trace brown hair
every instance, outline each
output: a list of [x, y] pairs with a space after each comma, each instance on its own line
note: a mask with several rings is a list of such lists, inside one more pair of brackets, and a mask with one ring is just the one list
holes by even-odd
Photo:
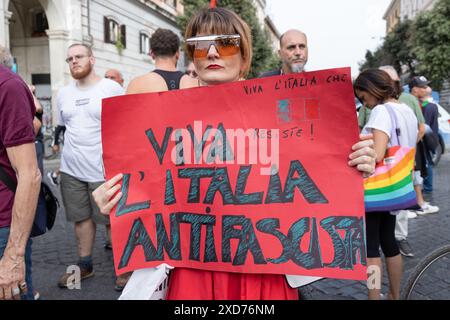
[[150, 42], [151, 50], [157, 57], [161, 56], [162, 57], [173, 57], [177, 53], [179, 49], [180, 41], [177, 35], [173, 31], [166, 29], [159, 28], [151, 35]]
[[[240, 34], [240, 48], [242, 57], [244, 61], [244, 66], [241, 72], [241, 77], [245, 77], [249, 72], [253, 54], [252, 49], [252, 44], [251, 31], [247, 23], [240, 18], [236, 13], [229, 9], [223, 8], [204, 8], [191, 18], [187, 26], [185, 36], [186, 39], [202, 34], [206, 35], [210, 34], [214, 34], [218, 35], [223, 34]], [[186, 45], [186, 52], [189, 58], [193, 61], [193, 48]]]
[[387, 100], [391, 98], [398, 99], [398, 90], [396, 87], [394, 82], [388, 74], [384, 71], [377, 69], [367, 69], [360, 74], [357, 78], [354, 83], [354, 87], [355, 95], [356, 97], [356, 90], [366, 92], [370, 94], [376, 98], [378, 103], [383, 103]]

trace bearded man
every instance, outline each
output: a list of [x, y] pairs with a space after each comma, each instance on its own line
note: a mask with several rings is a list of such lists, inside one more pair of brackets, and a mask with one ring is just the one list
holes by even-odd
[[262, 78], [265, 77], [298, 73], [304, 72], [305, 66], [308, 60], [308, 51], [307, 38], [306, 34], [299, 30], [292, 29], [284, 33], [280, 38], [280, 49], [278, 52], [282, 65], [281, 69], [271, 71], [263, 73], [258, 77]]
[[61, 191], [67, 220], [74, 223], [79, 258], [78, 263], [80, 277], [73, 277], [73, 270], [68, 271], [58, 280], [58, 286], [62, 288], [72, 288], [79, 287], [79, 282], [94, 275], [92, 256], [97, 224], [102, 224], [109, 228], [109, 219], [101, 214], [92, 197], [92, 192], [104, 182], [101, 136], [101, 115], [102, 99], [124, 94], [123, 88], [116, 82], [99, 76], [94, 72], [95, 58], [90, 47], [83, 44], [73, 44], [68, 48], [66, 61], [69, 66], [72, 77], [75, 81], [60, 90], [57, 98], [58, 118], [58, 125], [66, 127], [64, 147], [62, 151], [60, 173], [61, 171]]

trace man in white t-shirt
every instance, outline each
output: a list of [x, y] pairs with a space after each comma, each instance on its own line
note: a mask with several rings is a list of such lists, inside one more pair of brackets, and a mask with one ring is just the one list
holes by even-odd
[[[73, 222], [76, 236], [79, 260], [77, 264], [80, 269], [80, 281], [90, 277], [94, 275], [92, 256], [97, 224], [102, 224], [109, 228], [109, 219], [101, 214], [92, 197], [92, 192], [104, 182], [104, 176], [102, 156], [101, 127], [101, 115], [102, 99], [124, 94], [123, 88], [114, 81], [100, 77], [94, 71], [95, 58], [90, 47], [83, 44], [74, 44], [68, 48], [66, 61], [69, 65], [71, 74], [75, 81], [60, 90], [57, 98], [58, 116], [58, 124], [66, 127], [64, 148], [62, 152], [61, 163], [61, 192], [65, 209], [67, 220]], [[58, 286], [64, 288], [76, 285], [71, 273], [65, 273], [58, 282]]]

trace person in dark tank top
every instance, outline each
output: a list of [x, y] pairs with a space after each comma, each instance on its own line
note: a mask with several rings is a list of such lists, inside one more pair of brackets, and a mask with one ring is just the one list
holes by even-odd
[[155, 31], [150, 39], [151, 55], [155, 62], [155, 70], [142, 76], [133, 79], [128, 87], [127, 93], [130, 94], [156, 92], [175, 90], [180, 89], [180, 87], [191, 87], [195, 84], [187, 85], [194, 80], [182, 72], [177, 70], [177, 65], [180, 55], [179, 46], [180, 48], [180, 39], [173, 31], [159, 28]]

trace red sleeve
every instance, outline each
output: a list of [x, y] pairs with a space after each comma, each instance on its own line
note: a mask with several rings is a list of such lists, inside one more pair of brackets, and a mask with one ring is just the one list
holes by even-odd
[[16, 78], [11, 78], [1, 85], [0, 102], [0, 140], [5, 148], [17, 146], [23, 144], [34, 142], [35, 136], [33, 122], [35, 111], [34, 101], [29, 90], [24, 82]]

